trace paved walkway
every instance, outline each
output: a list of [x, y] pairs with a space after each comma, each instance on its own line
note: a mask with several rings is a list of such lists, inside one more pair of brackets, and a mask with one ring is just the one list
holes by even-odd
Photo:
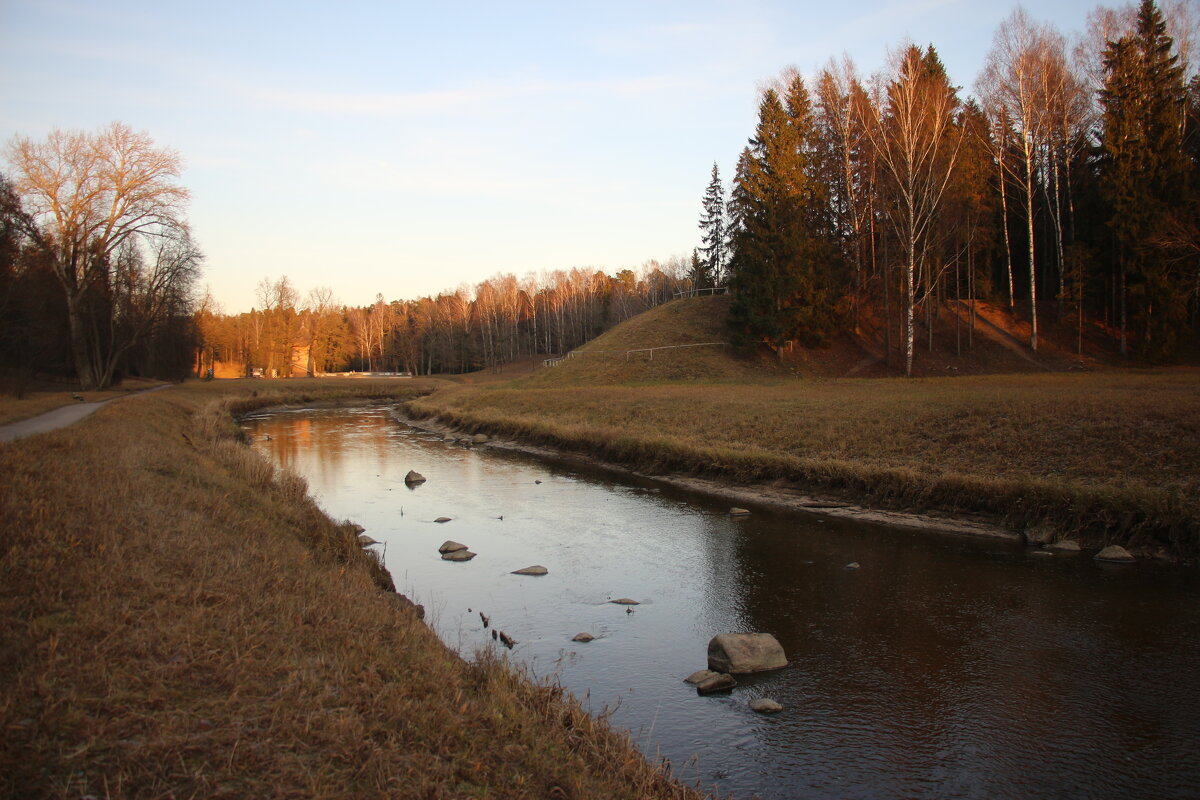
[[77, 403], [60, 407], [32, 418], [0, 426], [0, 442], [9, 442], [29, 436], [46, 432], [68, 426], [90, 415], [106, 404], [142, 393], [167, 388], [169, 383], [129, 394], [122, 397], [116, 397], [102, 401], [86, 403]]

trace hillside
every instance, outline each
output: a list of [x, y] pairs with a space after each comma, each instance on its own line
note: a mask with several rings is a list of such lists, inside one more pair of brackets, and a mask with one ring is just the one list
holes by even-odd
[[787, 375], [772, 358], [745, 358], [733, 353], [725, 323], [731, 298], [723, 295], [678, 300], [656, 307], [624, 322], [575, 351], [556, 366], [538, 370], [526, 385], [537, 387], [655, 382], [722, 381], [742, 381]]
[[[539, 368], [523, 385], [546, 388], [585, 385], [779, 380], [791, 377], [889, 377], [903, 374], [903, 358], [897, 336], [892, 336], [890, 360], [885, 357], [888, 345], [878, 309], [860, 308], [857, 325], [817, 348], [785, 347], [778, 355], [765, 348], [748, 356], [732, 349], [725, 321], [732, 298], [717, 296], [676, 300], [629, 319], [570, 354], [553, 367]], [[917, 319], [913, 374], [917, 377], [1078, 371], [1131, 364], [1117, 355], [1112, 339], [1097, 323], [1086, 321], [1082, 330], [1068, 313], [1057, 321], [1046, 312], [1039, 333], [1039, 352], [1029, 351], [1029, 323], [1015, 310], [977, 302], [973, 321], [968, 305], [947, 302], [931, 309], [932, 335], [920, 314]], [[1083, 356], [1076, 354], [1082, 337]]]

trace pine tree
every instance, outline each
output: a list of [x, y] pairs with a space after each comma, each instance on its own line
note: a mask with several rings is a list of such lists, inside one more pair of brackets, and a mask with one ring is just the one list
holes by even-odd
[[731, 208], [734, 225], [729, 283], [735, 295], [729, 318], [735, 339], [744, 344], [763, 341], [774, 347], [793, 337], [809, 343], [821, 342], [837, 325], [838, 273], [827, 196], [816, 176], [816, 136], [810, 99], [802, 78], [795, 76], [788, 82], [784, 99], [772, 88], [763, 93], [756, 133], [739, 162]]
[[1123, 353], [1126, 349], [1127, 331], [1131, 328], [1141, 337], [1143, 353], [1158, 358], [1172, 353], [1187, 320], [1186, 291], [1161, 249], [1154, 244], [1160, 228], [1172, 209], [1187, 203], [1191, 166], [1183, 147], [1186, 95], [1183, 72], [1161, 13], [1152, 0], [1142, 0], [1134, 33], [1109, 43], [1104, 55], [1105, 85], [1099, 96], [1103, 107], [1100, 168], [1101, 190], [1109, 210], [1109, 227], [1118, 249], [1118, 301]]
[[727, 258], [727, 233], [725, 217], [726, 213], [724, 189], [720, 178], [717, 164], [714, 162], [710, 181], [703, 199], [703, 212], [699, 224], [702, 234], [702, 246], [699, 248], [708, 277], [707, 285], [696, 288], [708, 288], [725, 283], [725, 270]]

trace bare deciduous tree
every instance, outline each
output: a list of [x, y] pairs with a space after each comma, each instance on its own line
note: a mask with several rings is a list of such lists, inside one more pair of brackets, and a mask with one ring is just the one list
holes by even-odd
[[82, 388], [103, 387], [112, 378], [111, 371], [98, 360], [95, 328], [86, 317], [89, 295], [110, 290], [117, 252], [124, 244], [164, 237], [179, 237], [185, 226], [181, 215], [189, 192], [178, 184], [182, 164], [176, 151], [156, 146], [148, 134], [135, 132], [123, 123], [113, 123], [93, 134], [80, 131], [53, 130], [42, 142], [19, 136], [8, 145], [7, 157], [15, 172], [15, 183], [40, 233], [40, 243], [50, 257], [52, 269], [64, 289], [75, 368]]

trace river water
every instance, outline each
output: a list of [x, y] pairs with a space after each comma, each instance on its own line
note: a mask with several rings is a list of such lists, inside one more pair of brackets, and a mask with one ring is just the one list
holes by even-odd
[[[1165, 565], [1105, 566], [1087, 557], [1037, 556], [1009, 543], [942, 537], [758, 509], [750, 517], [729, 517], [727, 504], [643, 480], [447, 442], [394, 420], [386, 408], [261, 413], [243, 421], [257, 448], [307, 477], [313, 494], [331, 515], [365, 525], [401, 591], [426, 607], [428, 622], [465, 657], [494, 644], [490, 630], [500, 629], [517, 641], [509, 657], [542, 677], [551, 677], [633, 736], [647, 756], [666, 758], [684, 781], [740, 797], [787, 798], [1200, 798], [1200, 581], [1195, 570]], [[706, 644], [714, 634], [739, 631], [772, 632], [784, 646], [791, 665], [780, 671], [745, 677], [730, 695], [701, 697], [681, 679], [706, 665]], [[447, 538], [467, 544], [478, 556], [464, 564], [442, 561], [437, 548]], [[766, 717], [747, 708], [755, 697], [772, 697], [786, 710]], [[542, 578], [509, 574], [536, 563], [550, 569]], [[402, 480], [411, 468], [429, 480], [411, 489]], [[586, 645], [570, 641], [580, 631], [598, 637]], [[607, 601], [627, 597], [640, 602], [627, 608]]]

